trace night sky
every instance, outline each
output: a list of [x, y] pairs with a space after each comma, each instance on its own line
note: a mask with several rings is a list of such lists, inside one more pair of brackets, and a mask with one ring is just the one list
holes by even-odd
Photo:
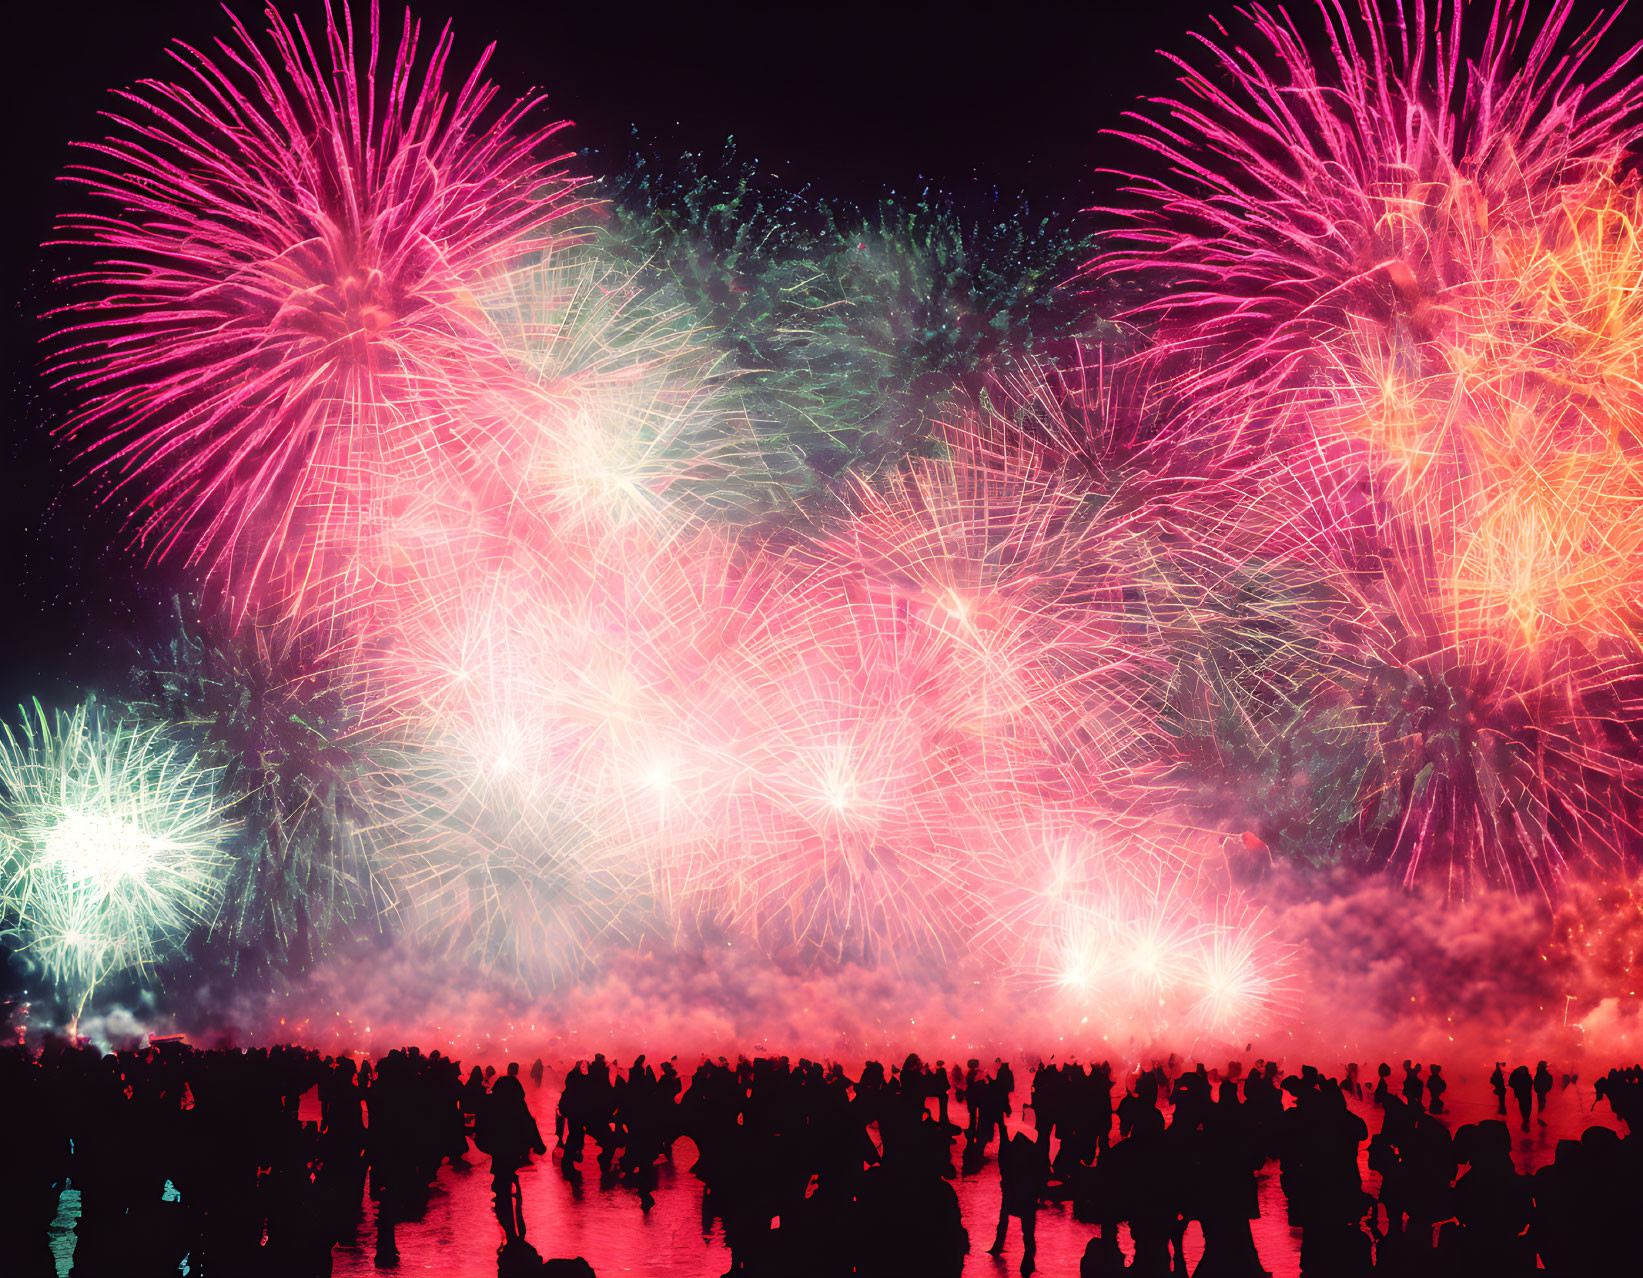
[[[1134, 159], [1125, 143], [1100, 136], [1140, 94], [1168, 92], [1173, 70], [1156, 49], [1188, 50], [1188, 33], [1231, 4], [1114, 3], [987, 6], [985, 20], [962, 19], [958, 5], [908, 5], [888, 17], [870, 5], [670, 5], [428, 0], [414, 10], [432, 26], [456, 17], [456, 70], [464, 74], [487, 42], [499, 44], [492, 68], [506, 99], [543, 85], [555, 114], [576, 121], [566, 145], [590, 153], [578, 163], [599, 172], [611, 150], [624, 154], [632, 129], [658, 151], [717, 150], [734, 134], [739, 152], [820, 196], [868, 202], [889, 191], [943, 190], [977, 212], [997, 197], [1012, 207], [1019, 193], [1041, 206], [1084, 207], [1098, 198], [1097, 167]], [[3, 276], [4, 414], [9, 490], [0, 507], [0, 609], [0, 707], [30, 695], [65, 704], [87, 687], [114, 687], [167, 608], [178, 578], [127, 547], [117, 506], [100, 510], [69, 455], [52, 444], [48, 431], [66, 407], [46, 389], [39, 366], [40, 311], [55, 297], [49, 280], [61, 261], [38, 248], [71, 190], [54, 181], [70, 161], [69, 140], [96, 137], [107, 90], [168, 72], [167, 43], [174, 38], [203, 45], [228, 29], [213, 0], [148, 0], [140, 3], [29, 3], [8, 13], [0, 88], [7, 96]], [[289, 8], [311, 23], [321, 22], [322, 4], [303, 0]], [[235, 5], [260, 30], [259, 4]]]

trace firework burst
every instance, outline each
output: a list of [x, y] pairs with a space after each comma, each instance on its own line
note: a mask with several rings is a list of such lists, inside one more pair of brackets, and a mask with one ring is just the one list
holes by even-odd
[[974, 758], [974, 744], [947, 714], [940, 691], [948, 651], [935, 635], [908, 628], [893, 608], [822, 593], [812, 586], [747, 642], [737, 670], [714, 701], [736, 715], [731, 741], [734, 764], [715, 800], [714, 827], [727, 836], [705, 852], [696, 877], [713, 885], [708, 899], [771, 945], [878, 958], [937, 952], [960, 934], [965, 914], [964, 872], [974, 851], [959, 837], [969, 809], [995, 801], [987, 792], [964, 795], [960, 788]]
[[876, 956], [950, 953], [976, 926], [977, 891], [1003, 852], [985, 833], [1045, 804], [1099, 811], [1140, 754], [1147, 696], [1156, 679], [1147, 524], [1110, 475], [1055, 468], [1046, 445], [1025, 436], [1012, 410], [1034, 404], [1047, 424], [1064, 422], [1041, 381], [993, 385], [995, 408], [973, 411], [938, 431], [939, 456], [906, 460], [879, 485], [855, 484], [846, 514], [784, 554], [780, 604], [743, 637], [714, 705], [725, 705], [734, 767], [709, 824], [725, 834], [691, 878], [716, 885], [719, 907], [763, 935], [824, 952]]
[[[1590, 65], [1608, 21], [1567, 40], [1572, 0], [1559, 0], [1545, 13], [1513, 0], [1497, 5], [1477, 56], [1463, 61], [1463, 10], [1459, 4], [1398, 6], [1394, 25], [1374, 3], [1363, 0], [1355, 22], [1342, 7], [1317, 6], [1333, 58], [1317, 59], [1291, 16], [1263, 9], [1250, 15], [1265, 56], [1199, 37], [1208, 57], [1203, 69], [1177, 57], [1184, 96], [1157, 101], [1157, 116], [1136, 114], [1130, 137], [1163, 161], [1164, 176], [1129, 175], [1128, 244], [1095, 262], [1103, 273], [1138, 273], [1162, 286], [1141, 313], [1162, 322], [1168, 338], [1159, 354], [1179, 373], [1175, 386], [1192, 423], [1219, 418], [1230, 427], [1273, 409], [1272, 399], [1333, 410], [1337, 391], [1314, 376], [1347, 337], [1362, 335], [1379, 369], [1414, 378], [1433, 363], [1427, 344], [1442, 337], [1451, 316], [1474, 305], [1479, 289], [1518, 286], [1489, 260], [1502, 239], [1521, 248], [1520, 227], [1559, 212], [1565, 195], [1612, 174], [1635, 133], [1643, 86], [1622, 76], [1637, 47], [1603, 68]], [[1227, 451], [1250, 441], [1236, 429], [1222, 429], [1215, 446]]]
[[727, 767], [726, 736], [740, 720], [722, 697], [722, 670], [734, 668], [738, 639], [765, 608], [778, 606], [770, 560], [709, 529], [659, 538], [637, 523], [599, 535], [517, 545], [501, 568], [467, 574], [456, 590], [406, 614], [401, 642], [384, 653], [380, 666], [381, 714], [417, 735], [437, 731], [442, 757], [461, 760], [471, 789], [548, 796], [585, 826], [583, 844], [594, 858], [642, 868], [651, 894], [665, 901], [684, 889], [675, 868], [705, 841], [702, 806]]
[[1435, 876], [1456, 896], [1494, 885], [1549, 894], [1573, 871], [1625, 872], [1636, 846], [1643, 778], [1636, 762], [1643, 658], [1623, 639], [1523, 645], [1517, 626], [1481, 633], [1456, 606], [1443, 552], [1450, 531], [1403, 522], [1355, 563], [1322, 563], [1298, 551], [1288, 562], [1268, 562], [1262, 607], [1225, 616], [1226, 635], [1197, 653], [1179, 724], [1180, 765], [1171, 777], [1223, 828], [1248, 831], [1273, 848], [1316, 864], [1340, 860], [1393, 870], [1408, 883]]
[[983, 894], [995, 905], [976, 945], [1001, 963], [1006, 976], [1074, 1014], [1144, 1035], [1183, 1030], [1219, 1035], [1262, 1024], [1286, 994], [1285, 959], [1261, 914], [1215, 887], [1222, 861], [1206, 837], [1139, 819], [1085, 813], [1074, 821], [1060, 813], [1046, 813], [1000, 835], [1007, 875]]
[[501, 461], [523, 506], [560, 528], [576, 530], [591, 522], [646, 522], [659, 530], [706, 517], [746, 521], [772, 501], [774, 486], [750, 422], [725, 370], [725, 356], [705, 342], [684, 303], [672, 301], [666, 289], [642, 289], [638, 275], [588, 244], [573, 244], [539, 254], [506, 276], [506, 287], [483, 302], [514, 364], [525, 372], [533, 394], [520, 398], [518, 438]]
[[202, 765], [161, 727], [112, 718], [92, 704], [48, 717], [38, 703], [23, 712], [20, 732], [8, 725], [0, 745], [0, 785], [4, 792], [4, 908], [10, 927], [23, 937], [23, 948], [75, 1003], [77, 1017], [100, 982], [124, 970], [149, 967], [193, 927], [210, 921], [220, 898], [224, 842], [231, 830], [216, 796], [217, 770]]
[[1100, 271], [1135, 272], [1165, 287], [1139, 313], [1157, 324], [1158, 341], [1144, 357], [1176, 419], [1163, 433], [1169, 451], [1210, 473], [1282, 471], [1281, 523], [1326, 544], [1362, 537], [1362, 521], [1338, 518], [1362, 493], [1381, 516], [1455, 530], [1446, 544], [1433, 543], [1457, 639], [1510, 636], [1522, 647], [1632, 632], [1643, 565], [1631, 527], [1643, 498], [1640, 452], [1643, 261], [1637, 241], [1638, 182], [1618, 179], [1643, 109], [1643, 83], [1622, 75], [1638, 48], [1598, 61], [1605, 22], [1568, 36], [1572, 5], [1562, 0], [1542, 20], [1524, 3], [1498, 5], [1476, 57], [1464, 63], [1462, 7], [1399, 9], [1396, 27], [1370, 3], [1357, 18], [1320, 6], [1333, 59], [1317, 59], [1288, 15], [1253, 14], [1265, 57], [1204, 40], [1213, 73], [1182, 63], [1184, 95], [1129, 135], [1167, 163], [1167, 177], [1136, 179], [1128, 245], [1097, 261]]
[[300, 969], [316, 959], [355, 922], [375, 918], [378, 912], [369, 824], [383, 734], [360, 720], [358, 672], [337, 652], [326, 651], [312, 636], [291, 625], [233, 628], [221, 613], [201, 622], [188, 621], [178, 600], [176, 634], [149, 657], [136, 682], [141, 709], [170, 722], [219, 773], [218, 794], [239, 828], [225, 847], [232, 859], [215, 933], [240, 960]]
[[108, 114], [117, 129], [69, 176], [107, 210], [66, 217], [60, 239], [99, 254], [96, 268], [72, 278], [88, 295], [63, 309], [69, 323], [54, 363], [62, 380], [84, 392], [85, 404], [65, 429], [98, 457], [102, 472], [137, 494], [144, 544], [202, 566], [245, 610], [274, 615], [354, 606], [376, 573], [384, 475], [413, 491], [445, 491], [489, 444], [485, 394], [509, 373], [475, 295], [526, 235], [570, 207], [569, 186], [537, 152], [559, 125], [533, 123], [537, 99], [492, 111], [496, 88], [481, 77], [487, 55], [453, 94], [443, 86], [453, 43], [447, 27], [422, 60], [421, 28], [406, 14], [391, 62], [381, 56], [385, 36], [375, 0], [361, 40], [350, 7], [330, 8], [318, 52], [301, 26], [268, 9], [268, 48], [237, 20], [214, 55], [183, 45], [173, 51], [187, 78], [143, 83]]
[[396, 854], [384, 863], [384, 876], [407, 932], [435, 952], [455, 957], [534, 990], [575, 976], [588, 964], [595, 942], [635, 936], [642, 909], [639, 878], [575, 812], [529, 777], [494, 756], [476, 766], [469, 743], [453, 741], [436, 731], [428, 740], [406, 750], [383, 810], [379, 834], [393, 842]]
[[1446, 878], [1452, 891], [1463, 893], [1492, 883], [1549, 893], [1571, 869], [1621, 870], [1628, 864], [1643, 809], [1643, 774], [1637, 765], [1643, 670], [1635, 650], [1620, 644], [1539, 646], [1528, 661], [1511, 637], [1455, 642], [1441, 582], [1433, 582], [1434, 557], [1408, 549], [1384, 582], [1344, 591], [1332, 641], [1325, 644], [1327, 679], [1314, 690], [1320, 703], [1350, 702], [1358, 728], [1373, 733], [1373, 748], [1358, 797], [1359, 830], [1372, 834], [1372, 860], [1396, 868], [1410, 884], [1430, 869]]
[[1145, 732], [1139, 716], [1161, 673], [1151, 651], [1160, 625], [1154, 610], [1162, 601], [1152, 509], [1120, 473], [1071, 464], [1079, 454], [1052, 380], [1039, 373], [992, 383], [987, 407], [957, 415], [936, 430], [937, 456], [909, 459], [877, 484], [855, 483], [850, 518], [815, 541], [817, 576], [842, 597], [895, 612], [909, 632], [923, 634], [944, 649], [944, 714], [1002, 756], [1006, 737], [1044, 764], [1056, 759], [1111, 772], [1133, 758]]
[[1130, 133], [1168, 167], [1131, 185], [1130, 240], [1097, 265], [1169, 285], [1142, 309], [1159, 338], [1142, 359], [1175, 419], [1161, 430], [1159, 457], [1202, 480], [1181, 503], [1199, 566], [1212, 565], [1196, 648], [1175, 681], [1183, 717], [1203, 726], [1214, 755], [1183, 751], [1199, 785], [1241, 772], [1260, 781], [1210, 798], [1222, 816], [1308, 858], [1394, 866], [1407, 880], [1439, 873], [1459, 892], [1490, 882], [1549, 891], [1573, 866], [1623, 866], [1636, 839], [1635, 723], [1639, 562], [1640, 291], [1636, 181], [1620, 177], [1643, 107], [1643, 83], [1624, 76], [1637, 48], [1599, 59], [1611, 18], [1575, 33], [1562, 0], [1543, 14], [1507, 0], [1471, 48], [1460, 5], [1319, 10], [1331, 55], [1316, 58], [1291, 17], [1260, 9], [1249, 15], [1265, 52], [1205, 40], [1206, 70], [1181, 62], [1183, 94]]
[[[1157, 681], [1146, 509], [1104, 471], [1061, 472], [1041, 438], [1059, 418], [1046, 382], [994, 386], [999, 408], [967, 415], [944, 431], [940, 458], [908, 460], [882, 487], [854, 487], [847, 512], [810, 536], [753, 537], [672, 515], [647, 496], [622, 519], [599, 507], [531, 526], [494, 566], [423, 580], [427, 599], [401, 610], [399, 642], [384, 650], [380, 680], [389, 717], [437, 729], [441, 757], [462, 756], [470, 793], [524, 785], [579, 821], [582, 862], [641, 869], [649, 899], [679, 933], [743, 931], [771, 950], [895, 958], [960, 950], [990, 847], [978, 834], [1030, 806], [1098, 807], [1141, 752], [1146, 697]], [[1044, 428], [1030, 439], [1018, 422], [1030, 403]]]

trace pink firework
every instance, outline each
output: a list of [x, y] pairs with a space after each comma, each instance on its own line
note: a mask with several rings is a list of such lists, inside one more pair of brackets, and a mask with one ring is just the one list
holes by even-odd
[[[1147, 522], [1117, 478], [1055, 467], [1049, 447], [1024, 437], [1016, 410], [1049, 409], [1041, 385], [1029, 379], [993, 389], [995, 409], [963, 415], [940, 431], [938, 457], [910, 459], [878, 486], [858, 485], [849, 515], [788, 555], [792, 583], [743, 638], [706, 699], [738, 724], [728, 738], [732, 781], [715, 794], [710, 825], [722, 835], [690, 877], [706, 886], [709, 905], [764, 936], [836, 953], [908, 956], [968, 947], [985, 889], [1013, 853], [990, 833], [1050, 806], [1073, 813], [1100, 812], [1130, 776], [1149, 730], [1145, 707], [1159, 677]], [[1065, 421], [1045, 410], [1041, 427]]]
[[536, 122], [537, 98], [493, 111], [496, 87], [482, 77], [489, 50], [454, 93], [443, 84], [453, 43], [447, 26], [421, 59], [421, 27], [406, 14], [390, 61], [375, 0], [363, 42], [346, 4], [339, 19], [328, 3], [324, 41], [317, 49], [301, 25], [267, 9], [269, 52], [238, 19], [212, 55], [181, 44], [172, 53], [188, 76], [123, 91], [109, 140], [81, 144], [98, 158], [70, 172], [104, 210], [67, 216], [60, 241], [94, 250], [98, 265], [71, 278], [86, 295], [59, 311], [73, 320], [53, 361], [61, 379], [86, 395], [65, 431], [83, 441], [116, 488], [135, 491], [141, 540], [155, 554], [180, 553], [247, 611], [263, 616], [353, 605], [378, 574], [377, 531], [399, 515], [386, 477], [402, 491], [457, 489], [488, 443], [486, 389], [506, 380], [507, 367], [474, 294], [527, 235], [571, 207], [573, 187], [539, 151], [561, 124]]
[[1280, 409], [1334, 408], [1342, 393], [1341, 352], [1352, 340], [1362, 343], [1350, 393], [1364, 398], [1434, 362], [1426, 347], [1493, 277], [1484, 244], [1505, 217], [1520, 221], [1558, 209], [1562, 194], [1611, 173], [1635, 135], [1643, 82], [1622, 75], [1638, 45], [1601, 67], [1593, 57], [1618, 13], [1567, 38], [1574, 0], [1543, 6], [1511, 0], [1496, 3], [1476, 56], [1463, 55], [1463, 7], [1456, 3], [1399, 0], [1389, 21], [1375, 0], [1360, 0], [1356, 22], [1339, 5], [1317, 5], [1332, 56], [1319, 59], [1287, 11], [1258, 8], [1248, 13], [1266, 54], [1199, 36], [1207, 55], [1203, 67], [1177, 57], [1182, 97], [1158, 100], [1127, 134], [1162, 161], [1160, 176], [1127, 175], [1127, 243], [1091, 264], [1100, 272], [1136, 274], [1157, 286], [1138, 316], [1159, 325], [1160, 341], [1150, 358], [1189, 427], [1218, 424], [1203, 441], [1221, 455], [1248, 455]]
[[[938, 457], [914, 458], [878, 482], [856, 484], [852, 517], [818, 538], [809, 553], [840, 598], [893, 613], [907, 632], [926, 635], [943, 649], [945, 715], [979, 742], [1019, 760], [1040, 785], [1057, 766], [1082, 776], [1119, 771], [1137, 756], [1146, 731], [1137, 714], [1163, 672], [1157, 653], [1159, 598], [1154, 510], [1140, 488], [1123, 476], [1066, 464], [1076, 450], [1065, 412], [1047, 378], [1029, 375], [990, 387], [991, 409], [962, 415], [937, 429]], [[1027, 438], [1016, 423], [1030, 415], [1037, 437]]]
[[[625, 866], [676, 933], [742, 932], [774, 951], [901, 959], [967, 951], [987, 885], [1000, 882], [1014, 849], [996, 834], [1053, 810], [1070, 822], [1100, 815], [1143, 756], [1160, 675], [1148, 507], [1112, 475], [1058, 469], [1049, 445], [1028, 439], [1015, 423], [1031, 407], [1053, 445], [1058, 418], [1039, 383], [994, 387], [997, 410], [964, 415], [941, 434], [942, 457], [909, 460], [881, 486], [854, 490], [848, 513], [800, 543], [729, 536], [708, 526], [666, 531], [666, 520], [580, 518], [514, 538], [503, 554], [454, 573], [413, 571], [395, 596], [397, 640], [380, 658], [386, 710], [437, 741], [479, 814], [549, 797], [579, 820], [578, 863]], [[453, 883], [428, 878], [417, 883], [442, 898]]]
[[1218, 743], [1236, 741], [1257, 776], [1262, 828], [1288, 828], [1292, 851], [1395, 867], [1408, 879], [1443, 875], [1456, 893], [1493, 883], [1548, 892], [1573, 867], [1625, 867], [1635, 841], [1638, 777], [1632, 763], [1643, 563], [1634, 526], [1643, 498], [1637, 426], [1643, 412], [1643, 260], [1635, 230], [1639, 191], [1624, 162], [1643, 115], [1643, 83], [1626, 74], [1641, 45], [1602, 57], [1614, 16], [1575, 29], [1569, 0], [1543, 6], [1498, 0], [1474, 37], [1460, 3], [1376, 5], [1318, 5], [1329, 52], [1318, 56], [1289, 14], [1259, 7], [1246, 14], [1265, 49], [1208, 39], [1202, 68], [1180, 60], [1182, 97], [1159, 102], [1130, 135], [1165, 163], [1160, 176], [1134, 179], [1127, 241], [1095, 266], [1150, 279], [1158, 300], [1142, 308], [1158, 339], [1140, 359], [1174, 413], [1156, 454], [1204, 481], [1180, 506], [1199, 564], [1224, 560], [1226, 584], [1250, 583], [1249, 609], [1227, 588], [1210, 591], [1216, 634], [1185, 684], [1205, 692]]
[[895, 960], [950, 951], [968, 923], [972, 896], [966, 886], [978, 847], [964, 836], [977, 811], [1012, 799], [1008, 787], [986, 787], [977, 774], [981, 745], [951, 713], [942, 689], [952, 673], [949, 647], [935, 633], [907, 624], [892, 605], [861, 601], [816, 583], [794, 591], [790, 605], [760, 628], [740, 650], [741, 669], [727, 669], [711, 700], [728, 723], [725, 780], [710, 797], [714, 844], [703, 847], [691, 877], [703, 887], [701, 908], [757, 935], [773, 948]]
[[1527, 657], [1512, 637], [1458, 633], [1430, 540], [1387, 547], [1385, 577], [1361, 582], [1344, 573], [1334, 585], [1333, 618], [1319, 642], [1325, 674], [1309, 692], [1312, 712], [1324, 716], [1350, 706], [1344, 717], [1373, 732], [1374, 748], [1356, 794], [1359, 827], [1375, 833], [1373, 861], [1401, 873], [1406, 883], [1439, 878], [1458, 897], [1491, 884], [1549, 895], [1571, 870], [1623, 875], [1631, 872], [1643, 799], [1643, 770], [1638, 766], [1639, 702], [1643, 664], [1630, 644], [1543, 644]]
[[990, 917], [976, 940], [981, 951], [999, 959], [1006, 976], [1050, 1001], [1065, 1018], [1076, 1013], [1103, 1026], [1145, 1036], [1188, 1029], [1218, 1035], [1249, 1030], [1263, 1022], [1285, 993], [1284, 958], [1261, 915], [1217, 889], [1223, 862], [1212, 839], [1159, 823], [1087, 812], [1070, 819], [1057, 813], [1041, 816], [997, 836], [1010, 853], [1003, 861], [1009, 877], [989, 887]]
[[405, 596], [394, 642], [376, 656], [377, 715], [395, 720], [415, 737], [434, 736], [479, 810], [545, 796], [576, 814], [587, 831], [583, 856], [631, 866], [636, 884], [664, 904], [700, 896], [691, 874], [717, 843], [705, 821], [738, 767], [733, 743], [746, 738], [746, 699], [737, 695], [747, 663], [740, 638], [791, 598], [771, 557], [706, 528], [660, 539], [640, 525], [518, 543], [498, 563], [421, 581], [426, 597]]

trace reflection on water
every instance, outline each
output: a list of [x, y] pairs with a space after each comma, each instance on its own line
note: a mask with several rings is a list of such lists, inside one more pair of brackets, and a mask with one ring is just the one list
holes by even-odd
[[[557, 1158], [541, 1159], [521, 1172], [530, 1242], [546, 1257], [583, 1255], [601, 1277], [626, 1273], [697, 1278], [725, 1273], [731, 1261], [716, 1221], [704, 1231], [701, 1215], [703, 1184], [689, 1173], [697, 1151], [683, 1138], [674, 1146], [673, 1163], [662, 1166], [655, 1209], [644, 1216], [633, 1190], [600, 1187], [590, 1145], [584, 1185], [574, 1188], [559, 1175]], [[398, 1227], [399, 1273], [435, 1273], [453, 1278], [490, 1278], [502, 1231], [491, 1212], [487, 1160], [475, 1152], [471, 1169], [442, 1168], [422, 1219]], [[1000, 1188], [996, 1163], [990, 1160], [978, 1173], [954, 1181], [973, 1248], [965, 1274], [1014, 1278], [1020, 1261], [1020, 1232], [1012, 1227], [1005, 1256], [996, 1260], [985, 1253], [998, 1215]], [[1558, 1138], [1577, 1136], [1587, 1125], [1617, 1126], [1607, 1106], [1592, 1115], [1589, 1084], [1552, 1094], [1546, 1124], [1525, 1135], [1513, 1131], [1518, 1170], [1527, 1171], [1551, 1161]], [[1289, 1229], [1275, 1161], [1258, 1175], [1261, 1218], [1252, 1227], [1263, 1263], [1277, 1278], [1298, 1276], [1299, 1234]], [[1069, 1204], [1044, 1207], [1038, 1218], [1038, 1269], [1045, 1278], [1075, 1277], [1093, 1226], [1074, 1219]], [[1496, 1116], [1494, 1101], [1483, 1078], [1457, 1079], [1449, 1092], [1449, 1127]], [[354, 1244], [334, 1251], [336, 1275], [375, 1275], [373, 1209], [368, 1205]], [[545, 1086], [529, 1093], [532, 1107], [545, 1131], [549, 1128], [558, 1092]], [[1195, 1265], [1202, 1246], [1197, 1224], [1188, 1233], [1189, 1258]], [[1367, 1189], [1378, 1192], [1378, 1179], [1367, 1171], [1367, 1144], [1359, 1155]], [[1372, 1107], [1354, 1104], [1375, 1132], [1381, 1117]]]
[[[704, 1185], [689, 1173], [697, 1153], [688, 1138], [675, 1143], [672, 1163], [661, 1165], [654, 1209], [645, 1216], [632, 1190], [600, 1187], [592, 1147], [584, 1161], [585, 1183], [574, 1187], [560, 1176], [556, 1155], [521, 1169], [529, 1241], [546, 1257], [583, 1255], [601, 1276], [636, 1272], [666, 1278], [703, 1278], [724, 1273], [731, 1261], [717, 1222], [704, 1229], [701, 1214]], [[493, 1278], [501, 1231], [491, 1211], [488, 1159], [474, 1151], [469, 1168], [442, 1167], [421, 1217], [396, 1229], [401, 1260], [389, 1273], [435, 1273], [450, 1278]], [[998, 1214], [1000, 1187], [996, 1163], [990, 1159], [979, 1172], [954, 1181], [973, 1249], [965, 1274], [1013, 1278], [1020, 1260], [1020, 1231], [1013, 1227], [1002, 1259], [985, 1254]], [[1552, 1161], [1558, 1139], [1577, 1137], [1589, 1125], [1619, 1128], [1608, 1106], [1591, 1112], [1592, 1088], [1586, 1083], [1551, 1095], [1544, 1126], [1533, 1122], [1529, 1134], [1512, 1131], [1518, 1171], [1528, 1172]], [[1300, 1237], [1288, 1227], [1276, 1162], [1270, 1162], [1257, 1177], [1260, 1212], [1252, 1229], [1262, 1261], [1275, 1278], [1298, 1278]], [[1038, 1270], [1046, 1278], [1075, 1277], [1093, 1227], [1073, 1218], [1069, 1204], [1042, 1208], [1038, 1218]], [[1448, 1095], [1450, 1128], [1496, 1116], [1495, 1101], [1481, 1077], [1456, 1079]], [[367, 1201], [353, 1244], [333, 1250], [335, 1275], [381, 1275], [374, 1262], [374, 1206]], [[64, 1191], [50, 1234], [60, 1276], [71, 1268], [80, 1195], [73, 1187]], [[545, 1130], [550, 1129], [558, 1089], [545, 1087], [529, 1091], [531, 1106]], [[1367, 1143], [1358, 1157], [1367, 1190], [1378, 1194], [1380, 1180], [1367, 1169]], [[1203, 1244], [1195, 1223], [1187, 1235], [1189, 1259], [1196, 1265]], [[1370, 1106], [1353, 1103], [1373, 1132], [1380, 1130], [1380, 1114]], [[313, 1093], [303, 1098], [303, 1119], [318, 1120], [318, 1101]], [[964, 1124], [963, 1105], [954, 1105], [956, 1123]]]

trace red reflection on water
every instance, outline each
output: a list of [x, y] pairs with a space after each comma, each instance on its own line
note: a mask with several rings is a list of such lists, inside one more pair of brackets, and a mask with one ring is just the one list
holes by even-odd
[[[645, 1216], [633, 1190], [600, 1187], [590, 1153], [584, 1185], [573, 1186], [560, 1177], [557, 1153], [521, 1171], [529, 1241], [546, 1257], [582, 1255], [602, 1278], [626, 1272], [668, 1278], [698, 1278], [727, 1271], [731, 1260], [717, 1221], [704, 1228], [701, 1216], [704, 1185], [690, 1173], [697, 1151], [686, 1137], [674, 1145], [673, 1162], [662, 1165], [655, 1209]], [[476, 1152], [470, 1169], [441, 1168], [423, 1217], [398, 1227], [399, 1272], [436, 1272], [449, 1278], [494, 1278], [501, 1231], [492, 1212], [486, 1159]], [[1543, 1124], [1533, 1123], [1527, 1135], [1513, 1131], [1514, 1160], [1522, 1173], [1551, 1162], [1558, 1139], [1575, 1138], [1590, 1125], [1620, 1129], [1607, 1106], [1593, 1113], [1591, 1084], [1586, 1081], [1551, 1095]], [[990, 1158], [980, 1171], [953, 1181], [973, 1247], [966, 1273], [1014, 1275], [1021, 1259], [1019, 1234], [1013, 1231], [1001, 1262], [984, 1254], [998, 1216], [1000, 1186], [996, 1162]], [[1261, 1215], [1252, 1231], [1263, 1263], [1275, 1278], [1299, 1278], [1300, 1232], [1289, 1227], [1275, 1160], [1256, 1176]], [[1042, 1207], [1037, 1222], [1038, 1272], [1046, 1278], [1073, 1277], [1095, 1227], [1073, 1217], [1069, 1203]], [[1450, 1129], [1497, 1116], [1485, 1074], [1454, 1079], [1443, 1119]], [[379, 1278], [374, 1262], [374, 1208], [368, 1203], [353, 1245], [334, 1249], [334, 1273], [341, 1278]], [[531, 1107], [545, 1131], [550, 1127], [559, 1089], [552, 1084], [528, 1091]], [[1367, 1143], [1360, 1149], [1359, 1164], [1367, 1191], [1378, 1195], [1380, 1179], [1367, 1169]], [[1196, 1267], [1203, 1246], [1197, 1223], [1187, 1233], [1188, 1260]], [[1352, 1102], [1375, 1133], [1382, 1115], [1370, 1105]], [[303, 1118], [319, 1118], [313, 1093], [304, 1099]], [[954, 1105], [954, 1122], [964, 1123], [963, 1105]], [[1128, 1233], [1121, 1228], [1121, 1244], [1129, 1255]]]

